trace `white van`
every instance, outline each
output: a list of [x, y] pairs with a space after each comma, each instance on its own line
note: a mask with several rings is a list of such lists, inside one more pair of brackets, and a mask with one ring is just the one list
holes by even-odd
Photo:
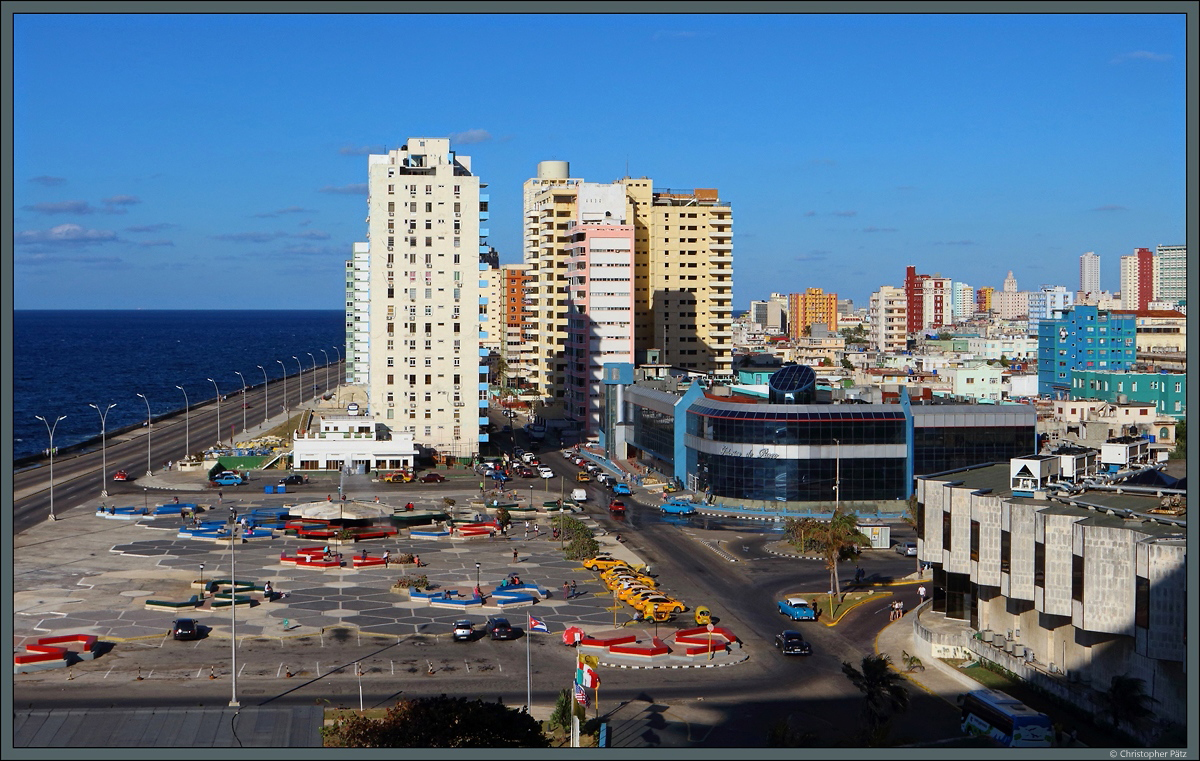
[[581, 488], [575, 488], [571, 493], [571, 499], [576, 502], [583, 502], [587, 500], [587, 493], [585, 489]]

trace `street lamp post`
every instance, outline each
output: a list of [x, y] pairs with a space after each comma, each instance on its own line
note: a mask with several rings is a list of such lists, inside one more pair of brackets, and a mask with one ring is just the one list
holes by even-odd
[[175, 387], [183, 392], [185, 400], [185, 459], [190, 453], [190, 406], [186, 392], [181, 385], [176, 385]]
[[298, 382], [299, 389], [298, 408], [303, 404], [304, 398], [303, 373], [302, 365], [297, 356], [293, 355], [293, 359], [297, 361], [299, 371]]
[[141, 393], [135, 394], [145, 401], [147, 410], [147, 461], [147, 469], [146, 476], [152, 475], [151, 462], [151, 446], [152, 422], [149, 403], [147, 397]]
[[478, 562], [475, 563], [476, 575], [476, 583], [475, 587], [478, 593], [480, 589], [480, 570], [481, 564]]
[[230, 523], [231, 577], [231, 633], [232, 691], [229, 706], [236, 707], [240, 705], [237, 699], [236, 686], [237, 682], [236, 647], [237, 643], [236, 636], [236, 606], [237, 600], [235, 554], [235, 547], [237, 540], [237, 513], [235, 508], [231, 506], [229, 519]]
[[212, 378], [206, 379], [214, 384], [214, 388], [216, 395], [217, 427], [217, 444], [220, 445], [221, 439], [221, 428], [220, 419], [221, 399], [219, 389], [216, 381]]
[[326, 381], [325, 388], [325, 392], [328, 393], [330, 392], [329, 377], [329, 360], [327, 352], [323, 349], [319, 351], [321, 351], [325, 358], [326, 365], [325, 366], [325, 377]]
[[264, 372], [264, 426], [267, 424], [268, 420], [269, 398], [268, 393], [268, 382], [267, 372], [263, 366], [259, 365], [256, 367]]
[[204, 562], [199, 564], [201, 587], [201, 593], [200, 597], [203, 601], [205, 588], [204, 585], [204, 574], [205, 566]]
[[[313, 353], [307, 351], [307, 354], [313, 362], [312, 375], [310, 382], [315, 386], [315, 373], [317, 366]], [[312, 397], [315, 401], [317, 395], [314, 388]]]
[[49, 440], [50, 472], [50, 510], [49, 517], [51, 521], [56, 520], [54, 509], [54, 475], [53, 471], [55, 451], [53, 440], [54, 438], [54, 431], [60, 421], [66, 417], [65, 415], [58, 417], [52, 426], [43, 416], [37, 415], [35, 417], [43, 422], [47, 428]]
[[101, 497], [105, 498], [108, 496], [107, 489], [107, 473], [105, 436], [106, 432], [106, 416], [109, 410], [116, 406], [116, 403], [111, 403], [102, 413], [97, 404], [88, 404], [92, 407], [100, 414], [102, 429], [101, 433], [102, 437], [102, 486]]
[[283, 375], [283, 382], [284, 386], [283, 391], [283, 403], [282, 408], [286, 417], [287, 409], [286, 378], [287, 369], [282, 360], [276, 360], [277, 363], [280, 364]]
[[[339, 348], [335, 346], [333, 347], [337, 355], [337, 360], [340, 365], [342, 360]], [[344, 380], [345, 376], [343, 372], [339, 379], [339, 387]]]
[[243, 375], [241, 372], [235, 371], [241, 380], [243, 387], [242, 403], [243, 415], [243, 433], [247, 432], [246, 410], [247, 404], [247, 386]]

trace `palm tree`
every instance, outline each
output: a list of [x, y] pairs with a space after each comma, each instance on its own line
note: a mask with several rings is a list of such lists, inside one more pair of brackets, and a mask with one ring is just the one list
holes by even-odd
[[838, 572], [838, 563], [852, 556], [857, 549], [863, 546], [869, 546], [870, 540], [858, 530], [857, 514], [835, 512], [828, 523], [817, 522], [813, 535], [820, 547], [825, 563], [826, 568], [830, 573], [830, 591], [841, 601], [840, 582]]
[[864, 696], [863, 715], [867, 725], [868, 735], [879, 738], [881, 730], [893, 713], [907, 709], [909, 696], [903, 684], [904, 678], [897, 672], [890, 668], [891, 664], [890, 658], [886, 653], [865, 656], [861, 662], [861, 672], [848, 661], [842, 663], [842, 672]]
[[[907, 500], [905, 513], [902, 517], [905, 523], [912, 527], [914, 531], [918, 530], [919, 524], [919, 517], [918, 513], [920, 508], [918, 499], [915, 491]], [[919, 555], [915, 558], [918, 575], [920, 575], [922, 566]]]
[[1109, 689], [1101, 694], [1100, 698], [1105, 713], [1112, 719], [1114, 726], [1119, 729], [1122, 722], [1134, 726], [1155, 713], [1150, 706], [1158, 701], [1145, 692], [1145, 680], [1127, 675], [1113, 676]]

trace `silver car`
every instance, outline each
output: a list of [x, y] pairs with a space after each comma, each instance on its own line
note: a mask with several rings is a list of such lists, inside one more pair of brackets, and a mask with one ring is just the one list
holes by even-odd
[[896, 553], [906, 556], [915, 557], [917, 554], [917, 546], [915, 542], [902, 542], [896, 544], [894, 548]]

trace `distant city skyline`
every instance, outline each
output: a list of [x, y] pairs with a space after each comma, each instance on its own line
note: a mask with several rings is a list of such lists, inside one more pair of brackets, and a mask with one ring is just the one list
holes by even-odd
[[[1138, 249], [1186, 243], [1185, 15], [1137, 14], [529, 15], [124, 15], [18, 14], [14, 16], [14, 307], [19, 308], [342, 309], [345, 262], [366, 234], [366, 156], [398, 147], [407, 136], [450, 137], [452, 148], [470, 154], [491, 199], [490, 242], [504, 264], [522, 261], [522, 185], [545, 160], [570, 161], [572, 174], [599, 183], [646, 176], [663, 188], [715, 188], [733, 207], [733, 306], [817, 286], [863, 308], [881, 285], [902, 286], [906, 266], [978, 287], [1000, 287], [1009, 269], [1026, 292], [1047, 284], [1076, 288], [1085, 251], [1100, 256], [1100, 289], [1120, 290], [1120, 259]], [[403, 61], [439, 71], [415, 91]], [[572, 55], [559, 61], [544, 57], [547, 42], [570, 39]]]

